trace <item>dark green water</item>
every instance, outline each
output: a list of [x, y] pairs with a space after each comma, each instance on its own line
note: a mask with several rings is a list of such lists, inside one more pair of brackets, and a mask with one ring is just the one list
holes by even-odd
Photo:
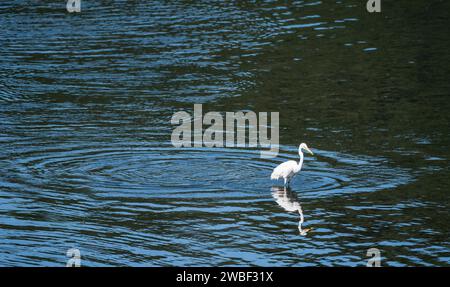
[[[383, 1], [381, 14], [368, 14], [363, 0], [345, 1], [133, 1], [82, 1], [82, 13], [66, 13], [64, 1], [2, 1], [0, 8], [0, 266], [66, 266], [68, 248], [79, 248], [83, 266], [366, 266], [368, 248], [380, 248], [383, 266], [450, 266], [449, 222], [450, 74], [449, 1]], [[241, 148], [204, 148], [176, 149], [170, 143], [172, 114], [183, 109], [191, 113], [195, 103], [202, 103], [204, 111], [280, 112], [280, 155], [273, 159], [260, 159], [258, 150]], [[296, 159], [298, 143], [306, 141], [316, 155], [306, 157], [303, 170], [285, 194], [269, 180], [273, 167], [288, 159]], [[305, 237], [298, 233], [299, 207], [303, 215], [302, 229], [310, 230]]]

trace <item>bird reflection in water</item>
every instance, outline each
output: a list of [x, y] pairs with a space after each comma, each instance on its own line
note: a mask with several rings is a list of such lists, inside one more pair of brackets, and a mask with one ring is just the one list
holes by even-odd
[[297, 197], [297, 194], [288, 187], [272, 187], [271, 192], [272, 190], [272, 195], [276, 201], [278, 205], [279, 205], [284, 209], [289, 212], [298, 212], [300, 217], [298, 227], [301, 236], [306, 236], [308, 232], [310, 232], [312, 228], [302, 228], [302, 225], [304, 222], [303, 210]]

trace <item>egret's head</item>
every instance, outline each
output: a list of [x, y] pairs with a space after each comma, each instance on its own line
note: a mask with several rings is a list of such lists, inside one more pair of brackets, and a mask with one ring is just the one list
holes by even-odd
[[308, 152], [312, 155], [313, 155], [313, 152], [309, 149], [305, 143], [301, 143], [299, 147], [299, 153], [303, 152], [302, 151], [302, 149], [306, 150]]

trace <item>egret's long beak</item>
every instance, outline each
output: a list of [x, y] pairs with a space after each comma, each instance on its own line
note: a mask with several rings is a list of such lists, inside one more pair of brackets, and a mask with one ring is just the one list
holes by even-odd
[[312, 151], [307, 147], [305, 149], [312, 155], [314, 155]]

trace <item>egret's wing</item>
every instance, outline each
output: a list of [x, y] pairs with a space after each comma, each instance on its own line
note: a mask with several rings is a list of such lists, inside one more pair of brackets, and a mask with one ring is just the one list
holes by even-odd
[[287, 161], [277, 166], [273, 171], [271, 175], [271, 179], [278, 179], [281, 177], [286, 177], [291, 173], [292, 173], [294, 169], [297, 164], [295, 161]]

